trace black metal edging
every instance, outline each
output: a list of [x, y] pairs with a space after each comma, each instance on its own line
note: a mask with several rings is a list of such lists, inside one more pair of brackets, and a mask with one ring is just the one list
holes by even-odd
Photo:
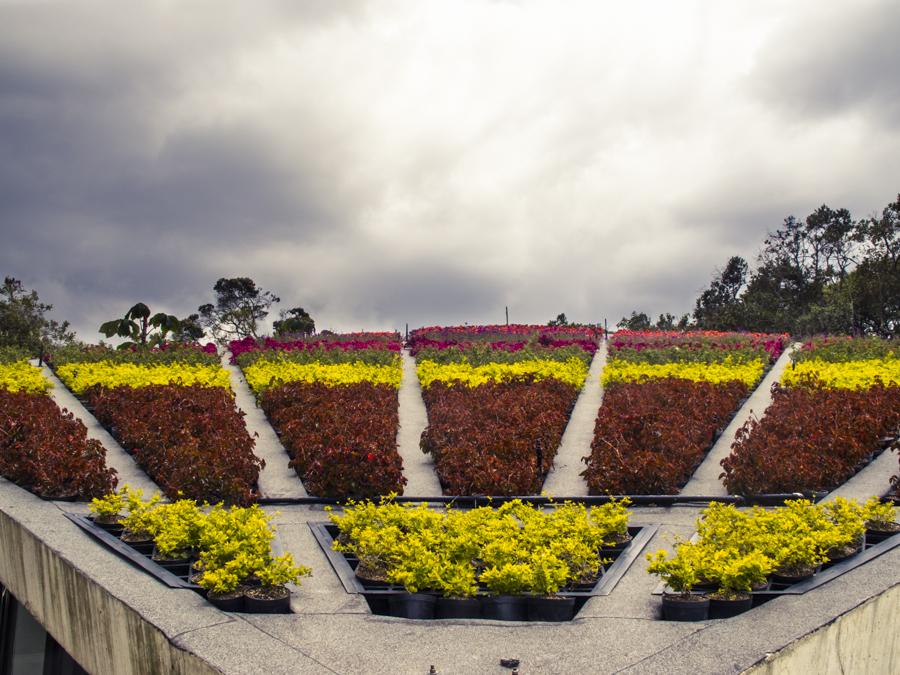
[[195, 587], [152, 561], [146, 556], [139, 553], [123, 541], [94, 524], [88, 516], [68, 513], [62, 514], [91, 536], [122, 558], [156, 578], [162, 583], [172, 588], [193, 590]]
[[[588, 505], [599, 505], [628, 498], [633, 506], [664, 506], [704, 504], [715, 502], [739, 506], [762, 505], [782, 505], [786, 500], [801, 499], [808, 499], [816, 501], [827, 493], [821, 492], [794, 492], [743, 496], [737, 495], [717, 496], [669, 495], [608, 495], [556, 497], [546, 496], [449, 496], [445, 495], [429, 496], [395, 496], [390, 499], [396, 503], [423, 503], [450, 504], [463, 508], [474, 508], [482, 506], [493, 506], [516, 500], [536, 505], [550, 505], [570, 502]], [[263, 506], [294, 505], [329, 505], [338, 506], [348, 503], [349, 498], [309, 497], [261, 497], [256, 502]]]
[[[658, 525], [644, 525], [633, 527], [639, 530], [625, 549], [597, 581], [590, 591], [561, 591], [560, 595], [570, 597], [588, 597], [609, 595], [650, 540], [658, 530]], [[333, 569], [347, 593], [365, 595], [392, 595], [404, 590], [399, 586], [392, 589], [368, 589], [364, 587], [343, 555], [332, 548], [332, 536], [327, 529], [330, 523], [320, 522], [309, 522], [307, 523]]]
[[590, 595], [595, 596], [605, 596], [609, 595], [658, 530], [659, 525], [644, 525], [628, 546], [616, 559], [601, 577]]

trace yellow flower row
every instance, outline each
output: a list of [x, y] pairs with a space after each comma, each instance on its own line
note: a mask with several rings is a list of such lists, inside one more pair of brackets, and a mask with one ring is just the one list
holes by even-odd
[[760, 379], [764, 370], [763, 360], [752, 361], [745, 363], [734, 363], [726, 362], [709, 364], [697, 362], [654, 364], [614, 359], [607, 364], [602, 376], [602, 381], [605, 386], [615, 383], [638, 382], [647, 379], [673, 378], [684, 379], [698, 382], [702, 381], [717, 384], [738, 380], [751, 387]]
[[786, 369], [781, 382], [786, 385], [802, 384], [810, 378], [815, 378], [825, 386], [833, 388], [850, 389], [867, 389], [880, 380], [884, 384], [890, 386], [900, 386], [900, 359], [891, 358], [838, 362], [828, 362], [816, 359], [799, 362], [792, 368]]
[[379, 365], [360, 362], [346, 363], [298, 363], [285, 360], [259, 360], [244, 369], [244, 374], [249, 385], [257, 393], [268, 387], [290, 382], [321, 383], [331, 386], [356, 384], [364, 382], [389, 385], [395, 388], [399, 388], [402, 377], [402, 369], [398, 361], [395, 365]]
[[188, 386], [197, 385], [230, 389], [230, 379], [228, 373], [219, 365], [193, 365], [176, 363], [155, 365], [147, 365], [104, 361], [93, 363], [70, 363], [60, 366], [57, 370], [57, 374], [70, 390], [80, 393], [91, 386], [98, 385], [108, 388], [123, 386], [135, 388], [151, 385], [164, 385], [171, 384]]
[[471, 387], [491, 382], [503, 382], [525, 377], [532, 377], [537, 381], [552, 378], [580, 388], [587, 375], [588, 367], [581, 359], [572, 358], [564, 362], [551, 360], [531, 360], [509, 363], [491, 363], [475, 366], [465, 362], [441, 364], [428, 360], [420, 362], [417, 367], [417, 375], [422, 386], [427, 387], [436, 381], [445, 382], [459, 382]]
[[39, 393], [45, 392], [51, 386], [49, 381], [43, 377], [41, 370], [25, 361], [18, 361], [11, 363], [0, 363], [0, 389], [12, 392]]

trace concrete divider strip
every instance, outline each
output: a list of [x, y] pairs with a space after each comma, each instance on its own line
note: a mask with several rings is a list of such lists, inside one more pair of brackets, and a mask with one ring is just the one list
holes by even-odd
[[99, 441], [106, 450], [106, 462], [108, 466], [115, 469], [118, 475], [118, 488], [128, 483], [129, 487], [142, 489], [147, 496], [159, 490], [157, 484], [139, 467], [135, 461], [85, 407], [77, 397], [69, 391], [45, 363], [42, 367], [43, 374], [51, 384], [49, 394], [59, 407], [67, 409], [86, 426], [88, 437]]
[[416, 372], [416, 363], [408, 350], [404, 349], [401, 353], [403, 372], [402, 382], [398, 393], [399, 401], [399, 426], [397, 438], [398, 451], [403, 461], [404, 475], [408, 480], [403, 493], [412, 496], [434, 496], [442, 494], [432, 457], [422, 452], [419, 444], [422, 434], [428, 423], [426, 410]]
[[562, 439], [551, 470], [545, 481], [543, 491], [554, 496], [581, 496], [589, 494], [587, 484], [580, 474], [584, 466], [582, 458], [590, 454], [596, 420], [603, 398], [601, 375], [606, 363], [608, 351], [607, 342], [603, 341], [595, 354], [590, 367], [587, 379], [578, 397]]
[[306, 497], [307, 493], [295, 471], [288, 466], [290, 458], [262, 410], [258, 407], [255, 397], [239, 367], [230, 363], [230, 354], [226, 353], [222, 358], [222, 365], [228, 371], [237, 406], [244, 414], [245, 424], [251, 435], [256, 434], [254, 454], [264, 460], [266, 464], [259, 476], [258, 484], [262, 497], [281, 498]]
[[799, 345], [795, 344], [788, 347], [782, 354], [736, 414], [706, 456], [689, 481], [680, 493], [686, 495], [723, 496], [728, 493], [719, 477], [722, 471], [721, 461], [729, 455], [738, 430], [755, 414], [760, 419], [772, 401], [771, 386], [780, 380], [781, 375], [790, 361], [790, 355]]

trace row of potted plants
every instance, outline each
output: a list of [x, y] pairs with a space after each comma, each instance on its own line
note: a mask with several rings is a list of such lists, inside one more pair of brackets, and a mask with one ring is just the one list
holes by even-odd
[[187, 498], [164, 504], [157, 493], [145, 500], [141, 490], [132, 490], [126, 485], [123, 489], [92, 500], [90, 508], [96, 525], [120, 536], [122, 540], [166, 569], [197, 584], [210, 602], [223, 610], [268, 613], [286, 613], [290, 611], [290, 594], [286, 583], [299, 584], [300, 577], [312, 573], [307, 567], [296, 566], [290, 552], [276, 557], [270, 547], [276, 532], [271, 519], [259, 506], [226, 508], [222, 503], [210, 506]]
[[830, 337], [811, 340], [793, 355], [793, 366], [785, 370], [780, 384], [773, 388], [773, 401], [760, 419], [751, 419], [739, 432], [730, 456], [722, 461], [724, 484], [731, 493], [752, 494], [805, 490], [812, 491], [831, 490], [850, 478], [879, 452], [900, 437], [900, 359], [895, 357], [896, 341], [873, 338]]
[[574, 598], [564, 594], [577, 585], [593, 584], [610, 558], [605, 556], [622, 550], [629, 542], [627, 501], [612, 502], [591, 508], [568, 502], [554, 505], [548, 512], [514, 499], [497, 508], [484, 507], [465, 511], [453, 509], [432, 510], [425, 504], [414, 507], [383, 499], [377, 504], [370, 501], [350, 504], [342, 514], [329, 515], [339, 534], [332, 545], [356, 564], [356, 575], [365, 583], [397, 586], [406, 592], [392, 596], [391, 613], [408, 618], [483, 618], [507, 620], [570, 620], [574, 611]]
[[85, 360], [80, 362], [78, 350], [65, 350], [53, 354], [51, 363], [61, 380], [84, 401], [100, 422], [171, 499], [184, 496], [195, 500], [245, 505], [256, 499], [258, 475], [265, 463], [253, 453], [255, 443], [245, 426], [242, 412], [236, 406], [228, 375], [215, 354], [198, 346], [184, 346], [165, 349], [138, 349], [118, 350], [94, 347], [81, 350]]
[[526, 495], [539, 493], [552, 463], [570, 414], [585, 379], [602, 331], [591, 327], [501, 326], [427, 327], [411, 332], [408, 343], [417, 363], [417, 371], [429, 420], [420, 442], [423, 452], [432, 453], [444, 494]]
[[732, 505], [714, 503], [702, 511], [697, 521], [697, 536], [691, 541], [676, 541], [674, 556], [663, 550], [647, 554], [649, 573], [659, 576], [667, 586], [663, 596], [663, 618], [671, 620], [703, 620], [707, 618], [725, 618], [749, 610], [753, 603], [752, 592], [767, 590], [773, 583], [783, 587], [812, 578], [822, 565], [839, 562], [861, 551], [867, 537], [874, 542], [899, 532], [894, 505], [874, 497], [863, 504], [840, 498], [820, 506], [807, 500], [786, 501], [784, 507], [768, 510], [758, 506], [748, 511], [740, 511]]
[[694, 470], [774, 359], [781, 355], [788, 336], [751, 333], [729, 333], [713, 331], [620, 331], [610, 338], [608, 361], [602, 377], [605, 389], [603, 401], [597, 416], [590, 455], [583, 460], [587, 466], [583, 473], [592, 494], [674, 494], [688, 481]]
[[114, 489], [117, 481], [116, 472], [106, 465], [105, 450], [99, 441], [87, 438], [87, 428], [68, 411], [60, 408], [47, 394], [50, 384], [38, 368], [28, 363], [26, 354], [12, 349], [0, 349], [0, 475], [44, 499], [89, 499]]
[[251, 344], [246, 340], [230, 345], [238, 354], [237, 359], [262, 408], [290, 456], [289, 464], [298, 474], [310, 494], [326, 497], [375, 497], [393, 492], [402, 493], [406, 481], [402, 472], [402, 460], [397, 450], [399, 419], [398, 389], [401, 383], [400, 336], [396, 333], [356, 334], [344, 335], [331, 334], [289, 341], [261, 340]]

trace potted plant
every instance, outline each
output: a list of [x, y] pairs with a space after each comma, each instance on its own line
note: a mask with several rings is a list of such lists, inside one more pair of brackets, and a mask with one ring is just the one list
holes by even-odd
[[123, 493], [130, 488], [125, 484], [122, 492], [112, 492], [102, 497], [92, 499], [90, 505], [90, 511], [93, 515], [93, 519], [94, 524], [111, 533], [119, 536], [125, 528], [120, 522], [120, 512], [125, 508], [125, 497]]
[[630, 503], [627, 498], [617, 501], [613, 500], [599, 506], [591, 507], [590, 512], [591, 520], [603, 531], [603, 542], [600, 553], [614, 555], [620, 553], [631, 543], [632, 537], [628, 531], [628, 525], [629, 513], [626, 507]]
[[215, 566], [205, 562], [203, 572], [198, 581], [201, 588], [205, 590], [207, 599], [215, 606], [223, 611], [240, 612], [244, 610], [244, 587], [240, 584], [241, 580], [260, 567], [259, 559], [244, 553], [238, 553], [235, 557], [220, 566]]
[[571, 619], [574, 613], [575, 598], [556, 595], [569, 579], [569, 566], [551, 551], [544, 549], [535, 551], [530, 558], [529, 565], [531, 576], [529, 590], [534, 594], [527, 597], [526, 610], [528, 621], [566, 621]]
[[896, 508], [889, 502], [882, 502], [878, 497], [872, 497], [861, 507], [866, 529], [866, 540], [873, 544], [881, 541], [900, 532], [900, 525], [896, 522]]
[[697, 571], [691, 556], [680, 555], [680, 546], [674, 557], [667, 559], [667, 551], [661, 550], [653, 554], [647, 554], [648, 572], [660, 577], [665, 583], [670, 592], [664, 592], [662, 598], [663, 619], [677, 621], [701, 621], [707, 619], [709, 607], [709, 600], [706, 596], [692, 592], [693, 587], [697, 582]]
[[710, 601], [709, 618], [727, 618], [751, 609], [753, 602], [751, 591], [756, 587], [764, 585], [773, 567], [773, 560], [757, 551], [742, 555], [738, 555], [720, 563], [716, 575], [719, 587], [715, 592], [708, 595]]
[[838, 497], [822, 507], [823, 512], [834, 526], [833, 531], [829, 534], [833, 540], [825, 551], [829, 563], [835, 563], [854, 555], [863, 549], [866, 527], [862, 509], [856, 502]]
[[471, 561], [464, 560], [453, 562], [448, 561], [439, 566], [436, 583], [436, 589], [442, 594], [437, 600], [435, 611], [435, 618], [440, 619], [463, 618], [481, 618], [481, 603], [477, 597], [477, 586], [475, 569]]
[[161, 500], [159, 493], [155, 493], [147, 502], [143, 501], [143, 491], [139, 489], [131, 489], [125, 488], [124, 493], [128, 514], [119, 521], [125, 527], [120, 538], [139, 552], [147, 554], [151, 553], [154, 547], [153, 536], [153, 512]]
[[255, 570], [255, 576], [260, 580], [260, 586], [248, 588], [244, 591], [244, 611], [258, 613], [290, 613], [290, 592], [286, 586], [287, 583], [298, 583], [301, 576], [311, 576], [311, 570], [304, 566], [296, 566], [290, 552], [269, 560], [261, 567]]
[[532, 577], [531, 567], [527, 563], [517, 562], [509, 562], [499, 566], [488, 567], [480, 573], [479, 580], [486, 588], [489, 595], [482, 600], [482, 616], [487, 619], [521, 621], [526, 619], [526, 605], [524, 595], [530, 588]]
[[391, 554], [395, 559], [388, 571], [388, 578], [391, 583], [403, 586], [407, 593], [389, 596], [390, 615], [411, 619], [434, 619], [437, 596], [430, 592], [438, 587], [438, 570], [441, 561], [436, 552], [428, 547], [421, 536], [408, 536], [403, 543]]
[[193, 500], [183, 499], [173, 503], [160, 505], [152, 512], [150, 529], [154, 536], [154, 548], [152, 559], [176, 575], [185, 576], [189, 574], [192, 557], [198, 544], [203, 520], [203, 515]]

